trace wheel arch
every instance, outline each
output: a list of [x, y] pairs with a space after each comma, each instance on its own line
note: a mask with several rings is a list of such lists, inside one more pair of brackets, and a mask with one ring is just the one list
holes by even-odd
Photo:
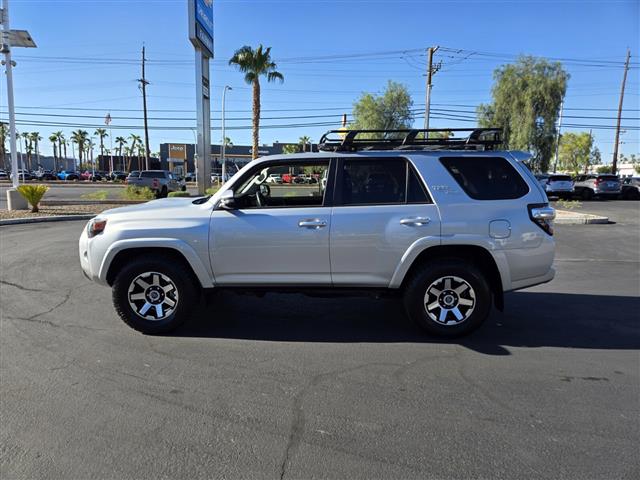
[[138, 245], [124, 246], [108, 252], [101, 267], [99, 276], [102, 277], [107, 285], [112, 286], [117, 274], [128, 261], [133, 258], [142, 258], [150, 255], [161, 256], [168, 261], [180, 262], [192, 273], [194, 282], [202, 288], [209, 288], [213, 286], [211, 279], [204, 267], [197, 257], [196, 252], [186, 252], [182, 249], [173, 246], [159, 244], [161, 245], [148, 245], [142, 246]]
[[404, 275], [400, 284], [400, 289], [404, 288], [408, 280], [416, 270], [433, 261], [445, 259], [454, 259], [463, 260], [471, 263], [478, 267], [486, 276], [493, 296], [495, 307], [502, 312], [504, 308], [504, 293], [505, 289], [503, 280], [495, 258], [490, 251], [481, 246], [475, 245], [441, 245], [426, 248], [417, 255]]

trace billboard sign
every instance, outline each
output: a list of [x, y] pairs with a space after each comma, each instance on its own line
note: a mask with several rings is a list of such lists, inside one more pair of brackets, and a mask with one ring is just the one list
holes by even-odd
[[213, 0], [188, 0], [189, 12], [189, 34], [190, 40], [194, 46], [202, 49], [207, 56], [213, 57]]
[[187, 156], [186, 148], [186, 144], [168, 144], [169, 159], [174, 159], [185, 160]]

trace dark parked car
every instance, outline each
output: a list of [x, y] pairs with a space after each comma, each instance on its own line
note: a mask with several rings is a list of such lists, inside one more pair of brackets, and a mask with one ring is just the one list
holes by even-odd
[[49, 170], [39, 170], [35, 172], [34, 178], [37, 180], [43, 181], [48, 180], [56, 180], [58, 179], [56, 175], [53, 171]]
[[640, 199], [640, 177], [628, 177], [623, 180], [622, 185], [621, 194], [621, 198], [627, 200], [636, 200]]
[[115, 180], [123, 181], [127, 178], [127, 174], [125, 172], [121, 171], [113, 171], [106, 175], [105, 176], [106, 179], [112, 181], [117, 181]]

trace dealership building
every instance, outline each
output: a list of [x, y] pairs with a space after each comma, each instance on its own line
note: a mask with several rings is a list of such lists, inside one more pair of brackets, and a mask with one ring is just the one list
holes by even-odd
[[[160, 162], [163, 168], [179, 174], [195, 171], [194, 157], [196, 148], [194, 144], [172, 143], [164, 143], [160, 145]], [[239, 169], [251, 161], [252, 157], [252, 146], [238, 145], [227, 145], [225, 151], [225, 158], [227, 163], [227, 167], [233, 169], [237, 168]], [[282, 154], [285, 147], [289, 145], [294, 146], [298, 146], [298, 144], [277, 142], [270, 146], [266, 145], [259, 146], [259, 156]], [[221, 173], [221, 145], [211, 145], [210, 153], [211, 171], [215, 173]], [[317, 145], [312, 145], [312, 150], [317, 152]]]

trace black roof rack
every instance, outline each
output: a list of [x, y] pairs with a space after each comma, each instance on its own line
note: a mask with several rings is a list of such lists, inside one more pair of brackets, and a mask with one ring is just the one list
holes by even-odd
[[[392, 130], [330, 130], [322, 136], [318, 144], [319, 150], [326, 151], [390, 150], [432, 150], [441, 149], [472, 150], [493, 150], [498, 146], [503, 144], [501, 128], [454, 128], [450, 129], [414, 129]], [[448, 133], [448, 138], [430, 138], [428, 133]]]

